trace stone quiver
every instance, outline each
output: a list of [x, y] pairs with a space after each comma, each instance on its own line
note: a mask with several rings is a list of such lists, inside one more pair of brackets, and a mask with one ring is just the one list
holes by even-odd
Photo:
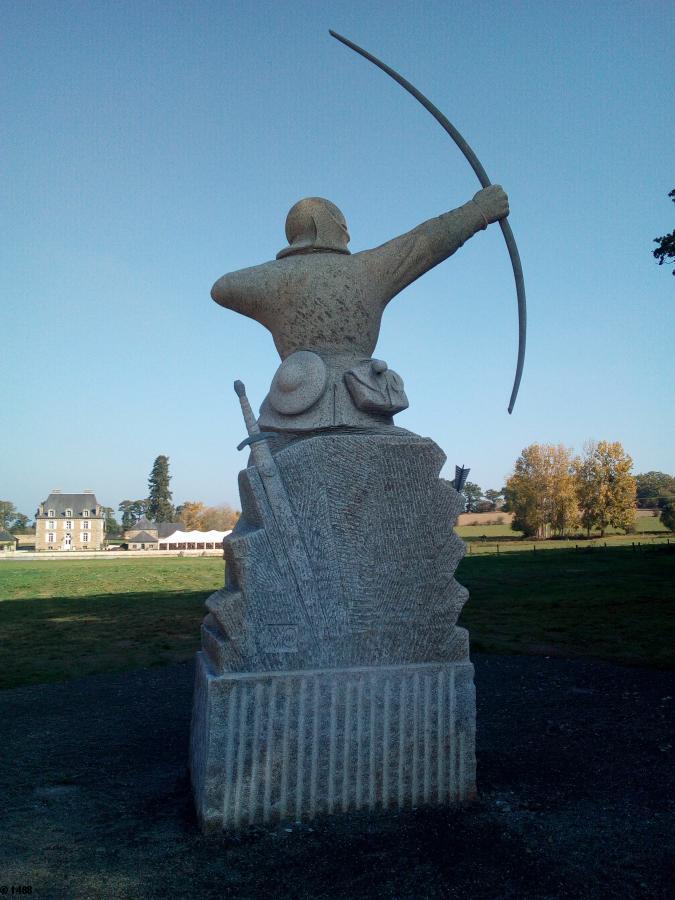
[[455, 625], [468, 593], [452, 576], [466, 548], [452, 528], [463, 502], [450, 483], [438, 477], [446, 457], [433, 441], [393, 427], [375, 431], [328, 431], [290, 440], [274, 439], [266, 460], [239, 473], [243, 517], [224, 542], [228, 584], [208, 599], [197, 666], [191, 742], [191, 771], [198, 814], [205, 830], [236, 829], [249, 824], [297, 820], [349, 810], [401, 809], [425, 804], [461, 804], [475, 794], [475, 697], [467, 631]]

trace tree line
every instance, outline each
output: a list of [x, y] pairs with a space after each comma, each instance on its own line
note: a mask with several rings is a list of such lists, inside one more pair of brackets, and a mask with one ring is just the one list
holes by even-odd
[[[173, 506], [170, 486], [169, 457], [160, 454], [154, 461], [148, 480], [148, 497], [138, 500], [122, 500], [118, 508], [121, 515], [121, 524], [116, 520], [113, 507], [102, 507], [107, 536], [118, 537], [125, 531], [131, 529], [143, 516], [153, 523], [174, 522], [181, 524], [185, 530], [227, 530], [233, 528], [240, 514], [227, 504], [208, 506], [198, 501], [188, 501], [178, 506]], [[17, 534], [31, 531], [34, 526], [29, 517], [19, 512], [11, 501], [0, 500], [0, 527]]]
[[122, 520], [121, 530], [129, 530], [144, 516], [149, 520], [156, 523], [167, 522], [176, 522], [181, 524], [185, 530], [216, 530], [223, 531], [233, 528], [240, 514], [227, 504], [208, 506], [199, 501], [187, 501], [175, 507], [172, 502], [172, 493], [170, 489], [169, 458], [165, 455], [159, 455], [155, 460], [148, 481], [148, 497], [140, 500], [122, 500], [118, 507]]
[[484, 491], [477, 483], [467, 481], [464, 486], [461, 492], [465, 500], [465, 512], [470, 513], [474, 512], [477, 513], [492, 512], [498, 510], [502, 510], [506, 511], [505, 504], [504, 488], [498, 489], [488, 489]]
[[[675, 476], [656, 471], [631, 475], [632, 461], [619, 442], [588, 442], [582, 454], [576, 457], [563, 445], [533, 444], [523, 450], [515, 464], [513, 473], [502, 488], [484, 490], [475, 482], [467, 482], [462, 490], [466, 512], [510, 512], [514, 514], [512, 528], [530, 537], [566, 536], [583, 527], [589, 532], [597, 527], [603, 536], [608, 527], [630, 530], [634, 525], [635, 508], [658, 510], [663, 524], [675, 532]], [[122, 500], [118, 507], [122, 521], [120, 526], [111, 507], [102, 507], [108, 535], [114, 537], [131, 528], [144, 516], [154, 522], [178, 522], [187, 530], [229, 530], [236, 522], [240, 514], [227, 504], [208, 506], [199, 501], [188, 501], [174, 507], [170, 488], [169, 457], [161, 455], [156, 458], [148, 479], [148, 497], [138, 500]], [[16, 534], [31, 530], [29, 517], [19, 512], [11, 501], [0, 499], [0, 527]]]
[[482, 492], [478, 485], [468, 482], [463, 491], [468, 512], [500, 510], [513, 513], [512, 528], [530, 537], [543, 538], [568, 536], [583, 528], [588, 534], [597, 529], [603, 537], [609, 527], [629, 532], [635, 527], [635, 508], [659, 509], [662, 523], [671, 530], [675, 530], [675, 477], [654, 471], [632, 476], [632, 460], [619, 442], [591, 441], [585, 445], [581, 454], [574, 457], [571, 449], [559, 444], [533, 444], [525, 448], [516, 461], [513, 472], [500, 492], [494, 490]]

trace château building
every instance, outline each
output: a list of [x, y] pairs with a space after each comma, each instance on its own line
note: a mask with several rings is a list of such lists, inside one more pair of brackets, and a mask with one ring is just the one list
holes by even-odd
[[40, 506], [36, 514], [36, 551], [53, 550], [64, 551], [99, 550], [103, 548], [105, 521], [104, 513], [93, 492], [89, 491], [75, 494], [53, 490]]

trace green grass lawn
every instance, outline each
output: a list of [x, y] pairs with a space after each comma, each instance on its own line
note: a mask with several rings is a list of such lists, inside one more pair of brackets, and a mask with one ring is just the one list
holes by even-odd
[[473, 649], [501, 653], [530, 653], [571, 656], [582, 655], [625, 663], [652, 666], [672, 666], [675, 661], [675, 547], [661, 544], [633, 549], [612, 546], [583, 551], [552, 549], [547, 552], [527, 552], [465, 557], [458, 570], [457, 578], [470, 589], [471, 595], [459, 622], [470, 629]]
[[[207, 595], [223, 583], [222, 558], [173, 558], [3, 562], [0, 567], [0, 687], [70, 679], [88, 674], [159, 665], [190, 659], [199, 646], [199, 628]], [[586, 550], [556, 549], [547, 541], [535, 551], [470, 555], [459, 565], [458, 578], [472, 593], [459, 622], [470, 629], [473, 649], [490, 652], [584, 655], [627, 663], [664, 666], [673, 664], [675, 640], [672, 610], [675, 576], [675, 547], [666, 545]]]
[[205, 612], [203, 605], [205, 597], [224, 582], [224, 561], [220, 558], [94, 559], [93, 560], [2, 562], [0, 568], [0, 687], [39, 682], [64, 680], [92, 673], [166, 664], [191, 658], [199, 644], [199, 626]]

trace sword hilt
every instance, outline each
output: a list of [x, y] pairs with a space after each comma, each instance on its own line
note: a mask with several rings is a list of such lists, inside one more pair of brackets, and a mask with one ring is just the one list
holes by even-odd
[[246, 444], [250, 444], [251, 452], [254, 462], [261, 474], [267, 477], [275, 477], [276, 469], [271, 452], [266, 443], [267, 438], [272, 437], [271, 433], [262, 434], [247, 397], [244, 383], [238, 379], [234, 384], [234, 389], [239, 399], [244, 419], [249, 436], [254, 440], [243, 441], [237, 449], [242, 449]]
[[245, 423], [249, 436], [256, 434], [260, 431], [258, 424], [247, 397], [244, 383], [237, 379], [234, 383], [234, 389], [239, 399]]

